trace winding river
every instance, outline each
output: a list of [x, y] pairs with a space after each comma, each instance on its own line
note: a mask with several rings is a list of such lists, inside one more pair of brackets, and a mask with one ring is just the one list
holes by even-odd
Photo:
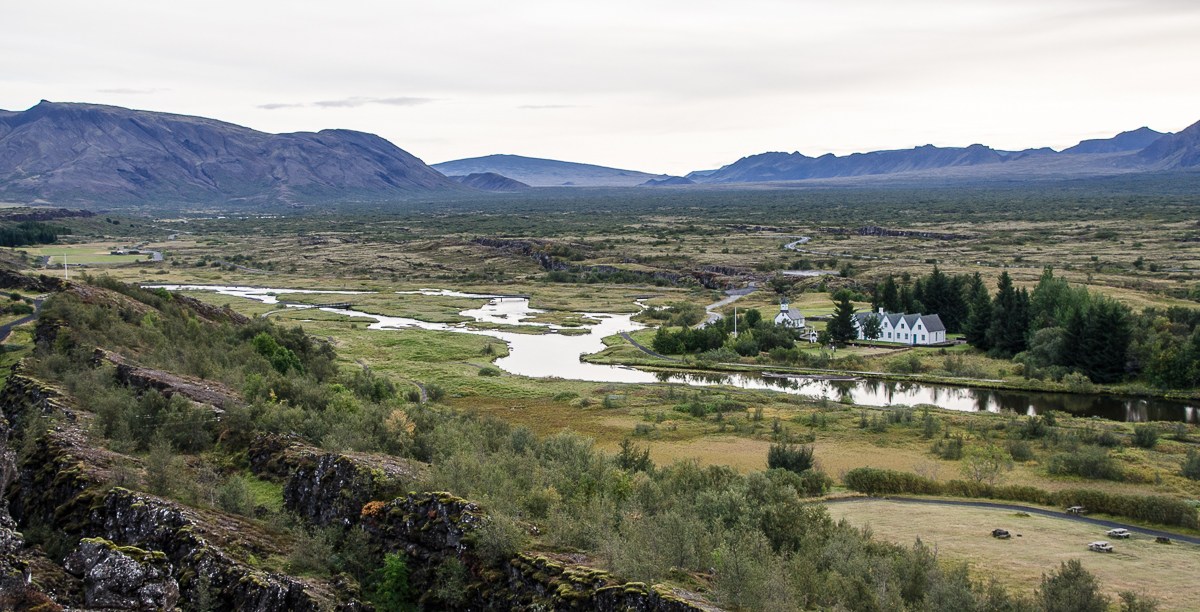
[[[409, 318], [372, 314], [346, 309], [324, 308], [320, 310], [350, 317], [374, 320], [367, 329], [386, 331], [417, 329], [475, 334], [497, 338], [509, 344], [509, 354], [494, 363], [509, 373], [531, 377], [549, 377], [607, 383], [671, 383], [692, 386], [726, 385], [746, 389], [764, 389], [841, 401], [848, 397], [856, 405], [873, 406], [930, 404], [951, 410], [999, 412], [1005, 410], [1031, 415], [1050, 410], [1059, 410], [1079, 416], [1094, 416], [1117, 421], [1169, 421], [1200, 422], [1200, 415], [1191, 403], [1152, 398], [978, 389], [969, 387], [872, 380], [852, 381], [764, 378], [757, 374], [725, 373], [654, 373], [623, 366], [598, 365], [580, 361], [580, 356], [604, 350], [602, 338], [647, 327], [631, 319], [632, 314], [582, 313], [592, 324], [585, 328], [591, 333], [575, 335], [559, 334], [560, 326], [525, 320], [542, 311], [530, 308], [528, 299], [430, 289], [397, 293], [401, 295], [434, 295], [489, 300], [479, 308], [464, 310], [459, 314], [478, 322], [545, 327], [547, 333], [527, 334], [508, 331], [471, 329], [467, 324], [432, 323]], [[144, 285], [173, 291], [198, 290], [296, 308], [313, 308], [307, 305], [279, 302], [278, 296], [292, 294], [358, 295], [370, 292], [310, 290], [200, 285]]]

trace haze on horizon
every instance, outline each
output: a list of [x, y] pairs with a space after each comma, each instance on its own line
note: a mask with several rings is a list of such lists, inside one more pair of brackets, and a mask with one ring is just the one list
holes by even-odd
[[202, 5], [120, 0], [101, 4], [70, 1], [7, 5], [0, 27], [0, 109], [23, 110], [43, 100], [110, 104], [148, 110], [205, 116], [269, 132], [346, 128], [379, 134], [430, 163], [502, 152], [670, 174], [713, 168], [765, 151], [841, 154], [924, 145], [961, 146], [978, 143], [1009, 150], [1048, 146], [1058, 149], [1143, 126], [1176, 132], [1200, 119], [1200, 83], [1192, 77], [1200, 49], [1200, 4], [1187, 0], [857, 1], [690, 1], [565, 3], [548, 1], [419, 3], [374, 1], [208, 2]]

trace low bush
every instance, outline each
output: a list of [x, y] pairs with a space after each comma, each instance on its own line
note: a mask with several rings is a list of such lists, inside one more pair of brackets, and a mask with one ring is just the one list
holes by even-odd
[[787, 444], [772, 444], [768, 451], [767, 460], [769, 469], [784, 469], [799, 474], [812, 468], [814, 464], [814, 447], [804, 445], [794, 446]]
[[1153, 425], [1147, 424], [1134, 425], [1134, 443], [1139, 447], [1147, 449], [1153, 449], [1157, 444], [1159, 436], [1159, 429]]
[[1190, 449], [1181, 467], [1181, 472], [1183, 476], [1192, 480], [1200, 480], [1200, 452], [1194, 449]]
[[1007, 445], [1007, 449], [1014, 461], [1023, 462], [1031, 460], [1034, 457], [1031, 445], [1027, 442], [1022, 440], [1012, 440]]
[[1054, 475], [1074, 475], [1086, 478], [1119, 481], [1123, 480], [1123, 472], [1118, 462], [1104, 449], [1093, 446], [1088, 446], [1079, 451], [1056, 454], [1050, 457], [1047, 463], [1047, 472]]

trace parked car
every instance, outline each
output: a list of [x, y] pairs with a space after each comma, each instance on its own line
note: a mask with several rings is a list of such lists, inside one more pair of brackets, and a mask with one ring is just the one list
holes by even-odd
[[1132, 534], [1130, 531], [1124, 528], [1116, 528], [1106, 532], [1106, 535], [1116, 538], [1130, 538]]
[[1106, 541], [1096, 541], [1088, 545], [1089, 550], [1097, 552], [1102, 552], [1113, 553], [1113, 547]]

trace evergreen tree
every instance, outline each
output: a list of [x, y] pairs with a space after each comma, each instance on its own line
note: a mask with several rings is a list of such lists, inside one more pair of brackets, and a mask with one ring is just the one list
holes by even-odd
[[1029, 295], [1023, 288], [1020, 292], [1016, 290], [1006, 270], [1001, 275], [998, 281], [998, 291], [993, 301], [992, 318], [987, 340], [992, 350], [1007, 358], [1026, 349], [1026, 333], [1028, 329], [1029, 305]]
[[850, 291], [842, 290], [834, 295], [835, 308], [832, 319], [827, 327], [831, 340], [838, 343], [844, 343], [857, 338], [857, 331], [854, 325], [854, 314], [856, 310], [850, 300]]
[[991, 325], [992, 303], [990, 296], [980, 274], [977, 271], [971, 279], [968, 289], [970, 294], [969, 313], [963, 331], [969, 344], [983, 350], [990, 349], [987, 333]]
[[863, 335], [865, 339], [873, 341], [878, 340], [882, 335], [882, 328], [881, 319], [879, 315], [875, 313], [871, 313], [863, 319]]
[[1132, 335], [1132, 331], [1125, 308], [1119, 303], [1109, 298], [1093, 299], [1090, 305], [1073, 311], [1068, 320], [1065, 334], [1063, 355], [1068, 362], [1063, 365], [1076, 368], [1095, 382], [1106, 383], [1117, 382], [1124, 376], [1128, 350]]
[[898, 288], [894, 277], [889, 276], [883, 287], [881, 298], [881, 303], [875, 308], [882, 307], [889, 313], [900, 312], [902, 307]]
[[1084, 569], [1080, 561], [1075, 558], [1061, 564], [1058, 572], [1051, 572], [1050, 576], [1043, 576], [1041, 587], [1036, 594], [1042, 612], [1106, 612], [1110, 599], [1102, 594], [1099, 583], [1093, 574]]

